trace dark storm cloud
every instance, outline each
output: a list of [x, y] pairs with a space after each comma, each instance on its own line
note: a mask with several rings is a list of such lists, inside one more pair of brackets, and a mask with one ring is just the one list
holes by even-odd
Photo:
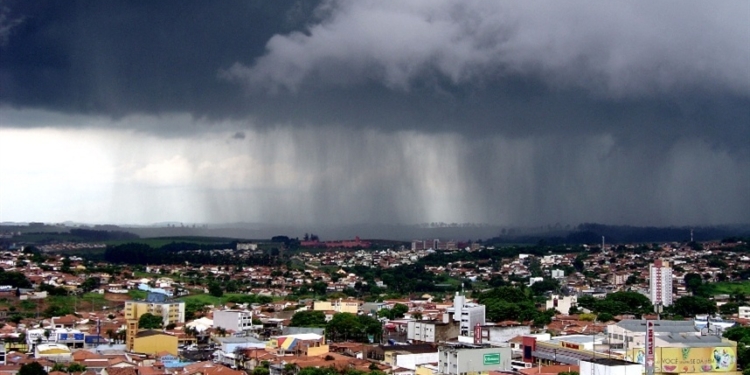
[[[208, 191], [202, 202], [211, 220], [242, 220], [248, 211], [278, 221], [345, 223], [358, 222], [485, 221], [505, 224], [596, 221], [631, 224], [723, 223], [748, 220], [750, 177], [750, 30], [748, 2], [625, 2], [369, 1], [240, 1], [213, 3], [174, 1], [10, 2], [0, 18], [0, 104], [12, 107], [3, 123], [29, 127], [54, 122], [58, 111], [67, 115], [59, 126], [109, 126], [200, 140], [201, 133], [222, 133], [222, 142], [243, 147], [257, 165], [285, 165], [253, 173], [232, 170], [233, 190]], [[270, 183], [252, 193], [254, 204], [245, 203], [247, 182], [284, 180], [285, 175], [299, 178], [288, 185], [300, 190], [284, 190]], [[217, 181], [200, 175], [195, 181]]]
[[303, 25], [298, 4], [293, 1], [232, 1], [213, 4], [198, 2], [169, 1], [151, 2], [99, 1], [95, 2], [16, 1], [7, 3], [7, 20], [23, 20], [10, 31], [0, 54], [0, 97], [3, 103], [21, 107], [43, 108], [56, 111], [123, 116], [134, 113], [190, 112], [199, 115], [225, 115], [244, 112], [245, 103], [236, 85], [217, 79], [217, 71], [238, 61], [251, 61], [262, 53], [265, 43], [274, 33], [288, 31]]

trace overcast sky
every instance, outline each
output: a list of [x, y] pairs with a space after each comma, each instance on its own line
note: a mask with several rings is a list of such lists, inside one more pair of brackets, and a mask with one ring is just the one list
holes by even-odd
[[66, 221], [143, 224], [167, 221], [198, 223], [257, 222], [303, 225], [369, 223], [477, 222], [504, 225], [577, 224], [583, 222], [641, 225], [674, 225], [750, 223], [750, 1], [638, 1], [616, 2], [566, 1], [277, 1], [0, 1], [0, 221]]

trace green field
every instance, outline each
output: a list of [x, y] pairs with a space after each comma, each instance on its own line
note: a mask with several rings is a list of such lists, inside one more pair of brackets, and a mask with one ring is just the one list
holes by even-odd
[[177, 299], [187, 302], [197, 302], [205, 305], [210, 304], [217, 305], [224, 304], [232, 297], [240, 297], [248, 295], [237, 293], [227, 293], [220, 297], [215, 297], [208, 294], [198, 294], [186, 296]]
[[710, 289], [712, 295], [721, 294], [731, 294], [739, 292], [746, 295], [750, 295], [750, 281], [744, 281], [742, 282], [721, 282], [706, 284]]

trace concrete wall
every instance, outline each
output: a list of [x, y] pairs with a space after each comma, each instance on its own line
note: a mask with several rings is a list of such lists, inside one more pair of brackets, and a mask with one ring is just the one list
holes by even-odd
[[505, 343], [516, 336], [520, 336], [529, 335], [531, 331], [529, 326], [505, 327], [494, 327], [484, 327], [483, 330], [488, 332], [488, 341], [491, 343]]

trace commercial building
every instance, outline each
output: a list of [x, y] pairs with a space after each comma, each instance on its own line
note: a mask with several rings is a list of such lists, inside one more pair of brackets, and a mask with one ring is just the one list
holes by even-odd
[[[625, 350], [635, 348], [644, 348], [646, 340], [646, 320], [641, 320], [627, 319], [607, 326], [607, 338], [612, 349], [621, 349]], [[700, 332], [692, 321], [673, 321], [661, 320], [654, 323], [654, 333], [655, 337], [666, 336], [672, 334], [700, 335]]]
[[673, 302], [672, 270], [668, 262], [658, 259], [649, 267], [649, 285], [650, 299], [651, 301], [657, 309], [661, 306], [671, 306]]
[[163, 318], [163, 323], [165, 326], [173, 323], [185, 323], [185, 302], [170, 300], [167, 295], [156, 293], [149, 293], [146, 299], [142, 301], [129, 300], [125, 302], [124, 310], [125, 318], [129, 320], [133, 319], [138, 320], [144, 314], [149, 313]]
[[245, 310], [217, 310], [219, 309], [213, 311], [213, 324], [214, 328], [222, 328], [228, 331], [240, 332], [252, 329], [252, 312]]
[[[714, 335], [669, 334], [655, 337], [654, 358], [654, 372], [658, 375], [665, 375], [678, 373], [682, 375], [689, 375], [697, 373], [720, 375], [738, 375], [742, 373], [737, 370], [737, 353], [736, 342], [731, 341]], [[645, 349], [639, 348], [633, 348], [626, 351], [625, 359], [642, 364], [646, 363]]]
[[438, 373], [448, 375], [487, 375], [491, 371], [507, 371], [511, 370], [511, 357], [512, 355], [510, 347], [482, 347], [460, 346], [441, 346], [438, 350]]

